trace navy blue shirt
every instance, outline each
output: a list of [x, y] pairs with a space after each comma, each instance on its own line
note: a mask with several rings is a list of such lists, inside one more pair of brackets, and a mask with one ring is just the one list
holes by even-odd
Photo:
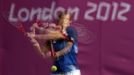
[[[78, 51], [78, 50], [77, 46], [78, 48], [77, 44], [78, 46], [77, 42], [78, 44], [77, 38], [77, 34], [76, 30], [72, 27], [71, 26], [66, 29], [67, 34], [67, 38], [72, 40], [73, 44], [73, 45], [70, 49], [70, 51], [62, 56], [59, 57], [55, 60], [54, 65], [56, 65], [58, 69], [56, 73], [67, 72], [71, 71], [71, 68], [68, 66], [72, 65], [76, 66], [77, 64], [76, 56]], [[56, 52], [63, 49], [64, 48], [65, 48], [69, 40], [61, 39], [57, 40], [53, 43], [53, 44], [55, 52]]]

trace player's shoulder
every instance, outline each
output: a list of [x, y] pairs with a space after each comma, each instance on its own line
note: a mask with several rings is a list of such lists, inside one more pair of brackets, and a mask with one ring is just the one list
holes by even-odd
[[74, 27], [70, 26], [67, 28], [67, 33], [69, 37], [73, 37], [73, 38], [77, 39], [78, 35], [76, 29]]
[[74, 27], [70, 26], [68, 28], [67, 26], [67, 31], [70, 32], [76, 32], [76, 29]]

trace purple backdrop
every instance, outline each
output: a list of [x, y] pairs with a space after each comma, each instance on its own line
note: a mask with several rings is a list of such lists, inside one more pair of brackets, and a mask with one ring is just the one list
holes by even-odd
[[133, 26], [134, 22], [133, 21], [133, 16], [134, 10], [133, 6], [134, 2], [133, 0], [108, 0], [72, 0], [17, 0], [0, 0], [0, 75], [50, 75], [50, 69], [52, 62], [48, 59], [44, 59], [39, 55], [37, 53], [32, 46], [28, 39], [15, 28], [16, 24], [17, 26], [20, 19], [23, 23], [27, 31], [29, 27], [36, 19], [40, 19], [46, 21], [55, 21], [56, 18], [59, 11], [63, 11], [66, 9], [71, 12], [72, 12], [74, 16], [73, 17], [74, 23], [73, 21], [72, 25], [75, 26], [79, 34], [79, 48], [78, 63], [79, 63], [82, 74], [83, 75], [134, 75], [134, 54], [133, 56], [134, 50], [134, 38], [133, 31], [134, 33]]

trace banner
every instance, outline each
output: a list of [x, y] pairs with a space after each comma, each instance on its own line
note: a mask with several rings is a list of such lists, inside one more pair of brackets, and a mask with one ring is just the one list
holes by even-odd
[[134, 25], [133, 19], [134, 7], [133, 9], [134, 1], [132, 0], [121, 0], [123, 1], [115, 0], [108, 0], [110, 1], [104, 0], [17, 0], [1, 0], [0, 3], [0, 59], [0, 66], [3, 65], [0, 69], [0, 74], [3, 75], [50, 75], [50, 68], [52, 63], [51, 60], [45, 59], [44, 59], [39, 55], [37, 53], [34, 49], [32, 45], [26, 37], [15, 28], [19, 23], [21, 21], [27, 31], [29, 31], [29, 28], [37, 19], [40, 20], [48, 22], [56, 22], [54, 21], [58, 19], [58, 16], [59, 12], [67, 10], [73, 14], [72, 18], [73, 20], [72, 24], [76, 29], [78, 33], [79, 48], [78, 59], [78, 64], [79, 64], [82, 75], [134, 75], [134, 58], [133, 53], [134, 45], [133, 47], [134, 36], [133, 23]]

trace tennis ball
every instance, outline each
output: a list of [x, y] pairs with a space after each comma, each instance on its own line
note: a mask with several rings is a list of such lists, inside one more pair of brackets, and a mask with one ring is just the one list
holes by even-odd
[[56, 70], [57, 72], [57, 68], [54, 64], [51, 68], [51, 71], [55, 72]]

